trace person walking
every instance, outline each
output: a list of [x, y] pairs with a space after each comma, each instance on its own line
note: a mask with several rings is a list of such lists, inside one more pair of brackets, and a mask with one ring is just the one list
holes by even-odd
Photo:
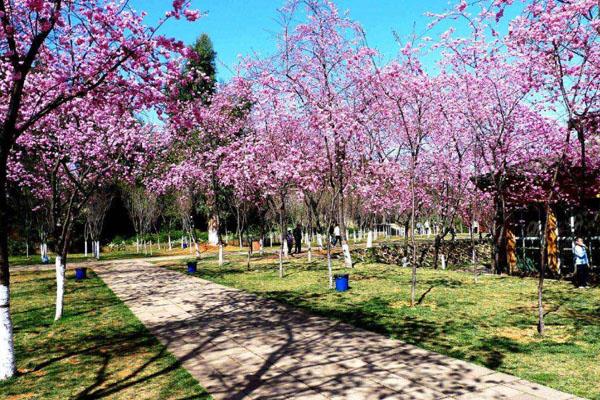
[[333, 246], [337, 246], [335, 245], [339, 242], [341, 246], [341, 233], [339, 225], [336, 224], [334, 228], [334, 233], [333, 231], [334, 237]]
[[287, 247], [289, 252], [292, 253], [293, 249], [293, 236], [291, 231], [289, 229], [286, 236]]
[[294, 230], [293, 229], [293, 234], [295, 246], [295, 254], [299, 254], [301, 253], [302, 233], [302, 228], [300, 224], [297, 224]]
[[589, 261], [585, 245], [584, 244], [583, 239], [578, 237], [573, 245], [574, 267], [574, 283], [577, 288], [588, 288]]

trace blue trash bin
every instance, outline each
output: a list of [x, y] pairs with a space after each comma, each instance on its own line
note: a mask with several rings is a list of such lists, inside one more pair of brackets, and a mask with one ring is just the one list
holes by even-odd
[[341, 274], [339, 275], [334, 275], [336, 291], [341, 292], [347, 291], [349, 288], [349, 274]]
[[87, 268], [83, 267], [79, 268], [76, 268], [75, 271], [75, 279], [79, 281], [80, 280], [86, 279], [87, 272]]
[[195, 261], [191, 261], [187, 262], [187, 272], [190, 273], [196, 273], [197, 271], [197, 262]]

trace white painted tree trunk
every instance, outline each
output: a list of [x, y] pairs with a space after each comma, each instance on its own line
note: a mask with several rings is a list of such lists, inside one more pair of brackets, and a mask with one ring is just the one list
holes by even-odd
[[29, 259], [29, 245], [27, 241], [26, 244], [26, 258]]
[[219, 266], [222, 266], [224, 262], [224, 252], [223, 247], [225, 247], [221, 244], [219, 245], [219, 249], [218, 260]]
[[201, 253], [200, 255], [200, 249], [198, 244], [196, 241], [195, 246], [196, 257], [200, 257]]
[[12, 321], [10, 315], [10, 292], [8, 286], [0, 285], [0, 381], [8, 379], [14, 376], [16, 371], [13, 336], [13, 332]]
[[171, 238], [169, 233], [168, 236], [168, 247], [169, 251], [172, 250], [172, 243]]
[[157, 244], [158, 250], [161, 250], [160, 237], [159, 235], [157, 238]]
[[273, 245], [273, 234], [271, 231], [269, 234], [269, 247], [272, 247]]
[[181, 242], [181, 249], [184, 249], [184, 245], [185, 241], [183, 236], [182, 235]]
[[139, 255], [140, 251], [140, 246], [139, 239], [140, 238], [136, 237], [136, 251]]
[[331, 255], [330, 246], [328, 247], [327, 256], [328, 275], [329, 283], [329, 289], [333, 289], [334, 285], [333, 284], [333, 279], [332, 262]]
[[96, 241], [96, 257], [98, 261], [100, 259], [101, 249], [100, 245], [100, 241]]
[[150, 255], [153, 255], [152, 242], [151, 240], [149, 243], [149, 249]]
[[307, 250], [308, 257], [308, 261], [309, 263], [312, 262], [312, 249], [311, 242], [309, 239], [307, 244], [308, 252]]
[[323, 244], [322, 235], [321, 233], [317, 233], [317, 245], [320, 251], [323, 249]]
[[84, 241], [84, 256], [87, 257], [88, 255], [88, 243], [87, 239], [85, 240]]
[[282, 247], [279, 251], [279, 278], [283, 278], [284, 271], [283, 268], [283, 249]]
[[259, 253], [261, 256], [264, 255], [264, 249], [263, 242], [263, 238], [260, 238], [259, 243]]
[[357, 242], [357, 236], [356, 231], [353, 231], [353, 241], [355, 245]]
[[55, 322], [61, 319], [63, 312], [64, 293], [65, 283], [65, 271], [66, 269], [61, 257], [57, 255], [55, 260], [56, 276], [57, 286], [56, 297]]
[[351, 268], [353, 267], [351, 255], [348, 243], [343, 243], [342, 246], [343, 254], [344, 256], [344, 260], [346, 268]]
[[446, 268], [446, 261], [445, 256], [443, 253], [441, 256], [441, 266], [442, 270], [445, 270]]
[[43, 262], [44, 259], [47, 255], [47, 247], [46, 243], [41, 243], [40, 246], [40, 256]]
[[373, 231], [371, 230], [369, 230], [367, 234], [367, 238], [366, 247], [368, 249], [373, 247]]
[[287, 244], [287, 240], [284, 240], [283, 243], [283, 254], [285, 258], [288, 258], [289, 252], [288, 246]]

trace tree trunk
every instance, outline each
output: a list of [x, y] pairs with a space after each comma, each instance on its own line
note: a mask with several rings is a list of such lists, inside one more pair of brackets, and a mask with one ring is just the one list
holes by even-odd
[[327, 262], [328, 270], [329, 288], [333, 290], [333, 275], [332, 268], [331, 247], [331, 240], [327, 240]]
[[438, 269], [439, 254], [441, 246], [442, 239], [440, 234], [439, 233], [435, 235], [434, 244], [434, 269]]
[[472, 261], [473, 278], [475, 283], [477, 283], [477, 276], [476, 259], [476, 255], [475, 242], [473, 230], [471, 228], [470, 232], [470, 236], [471, 248], [472, 256], [471, 263]]
[[64, 262], [62, 256], [57, 254], [55, 259], [56, 277], [56, 281], [57, 285], [56, 290], [56, 295], [55, 316], [54, 320], [57, 321], [61, 319], [63, 314], [64, 293], [65, 285], [65, 275], [66, 267]]
[[412, 262], [411, 292], [411, 298], [410, 305], [412, 308], [415, 304], [416, 281], [417, 267], [417, 250], [415, 236], [414, 232], [415, 226], [416, 199], [414, 176], [411, 180], [411, 221], [410, 219], [411, 226]]
[[253, 250], [252, 246], [253, 246], [249, 231], [249, 229], [248, 228], [246, 232], [247, 234], [248, 247], [247, 262], [247, 268], [249, 271], [250, 267], [251, 258]]
[[8, 250], [8, 219], [7, 212], [6, 163], [7, 155], [4, 151], [0, 155], [0, 381], [8, 379], [14, 376], [16, 371], [13, 337], [13, 328], [10, 313], [10, 280]]
[[344, 194], [340, 186], [340, 193], [338, 201], [338, 219], [340, 231], [345, 268], [353, 268], [353, 264], [351, 255], [349, 247], [347, 231], [345, 217], [345, 211]]
[[287, 247], [286, 228], [284, 223], [285, 205], [285, 197], [281, 195], [280, 219], [281, 241], [281, 245], [279, 261], [279, 277], [283, 279], [284, 273], [283, 263], [283, 259], [284, 253], [287, 258], [287, 251], [288, 251]]
[[219, 245], [219, 249], [218, 260], [219, 266], [222, 266], [224, 263], [224, 251], [223, 247], [224, 247], [222, 243], [220, 244]]

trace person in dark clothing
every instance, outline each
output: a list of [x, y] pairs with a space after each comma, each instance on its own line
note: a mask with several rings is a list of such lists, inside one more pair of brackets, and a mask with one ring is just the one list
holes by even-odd
[[291, 231], [288, 230], [286, 237], [288, 252], [292, 253], [293, 245], [293, 237]]
[[301, 253], [302, 233], [302, 228], [300, 224], [297, 224], [294, 230], [293, 229], [293, 234], [295, 245], [295, 251], [296, 255]]

